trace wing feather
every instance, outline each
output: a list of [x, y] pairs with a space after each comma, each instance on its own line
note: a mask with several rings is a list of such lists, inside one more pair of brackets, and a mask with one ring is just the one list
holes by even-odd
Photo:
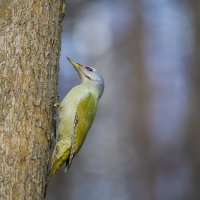
[[76, 140], [76, 144], [75, 149], [76, 147], [76, 153], [77, 153], [83, 143], [90, 128], [94, 120], [96, 113], [96, 109], [97, 105], [96, 104], [96, 100], [93, 94], [89, 92], [88, 93], [84, 98], [81, 98], [76, 111], [78, 118], [77, 131]]

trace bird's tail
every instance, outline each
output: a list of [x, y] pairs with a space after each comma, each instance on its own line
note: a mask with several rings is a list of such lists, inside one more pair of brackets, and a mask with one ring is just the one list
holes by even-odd
[[46, 183], [45, 185], [44, 198], [46, 195], [46, 190], [51, 178], [55, 173], [65, 162], [69, 160], [70, 154], [71, 144], [69, 138], [65, 138], [67, 139], [62, 139], [57, 142], [54, 149], [52, 156], [50, 160], [50, 165], [49, 169], [47, 173]]
[[48, 183], [50, 179], [61, 166], [68, 160], [70, 155], [71, 143], [69, 138], [65, 138], [67, 139], [62, 139], [57, 142], [52, 155], [50, 163], [50, 168], [48, 172], [48, 174], [47, 183]]

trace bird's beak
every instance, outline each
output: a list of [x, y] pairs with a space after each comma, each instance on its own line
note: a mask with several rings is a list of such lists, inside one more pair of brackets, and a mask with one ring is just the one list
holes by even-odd
[[82, 79], [82, 76], [84, 75], [83, 71], [84, 73], [84, 68], [81, 64], [77, 63], [69, 58], [68, 56], [67, 58], [69, 61], [71, 63], [78, 73], [81, 79]]
[[79, 64], [72, 60], [68, 57], [67, 58], [71, 64], [75, 67], [76, 70], [80, 70], [80, 64]]

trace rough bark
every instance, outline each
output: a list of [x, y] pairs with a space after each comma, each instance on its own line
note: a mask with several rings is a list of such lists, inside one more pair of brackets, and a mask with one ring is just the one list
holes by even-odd
[[50, 146], [50, 137], [52, 113], [52, 106], [55, 102], [57, 81], [58, 65], [60, 46], [61, 24], [62, 2], [58, 0], [0, 0], [0, 96], [0, 200], [43, 199], [45, 181], [46, 177]]

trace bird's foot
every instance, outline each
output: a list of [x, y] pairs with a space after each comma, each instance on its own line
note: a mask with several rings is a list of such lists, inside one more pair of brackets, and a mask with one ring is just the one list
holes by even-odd
[[55, 108], [59, 108], [60, 107], [60, 103], [59, 102], [55, 102], [57, 103], [54, 103], [53, 107]]

